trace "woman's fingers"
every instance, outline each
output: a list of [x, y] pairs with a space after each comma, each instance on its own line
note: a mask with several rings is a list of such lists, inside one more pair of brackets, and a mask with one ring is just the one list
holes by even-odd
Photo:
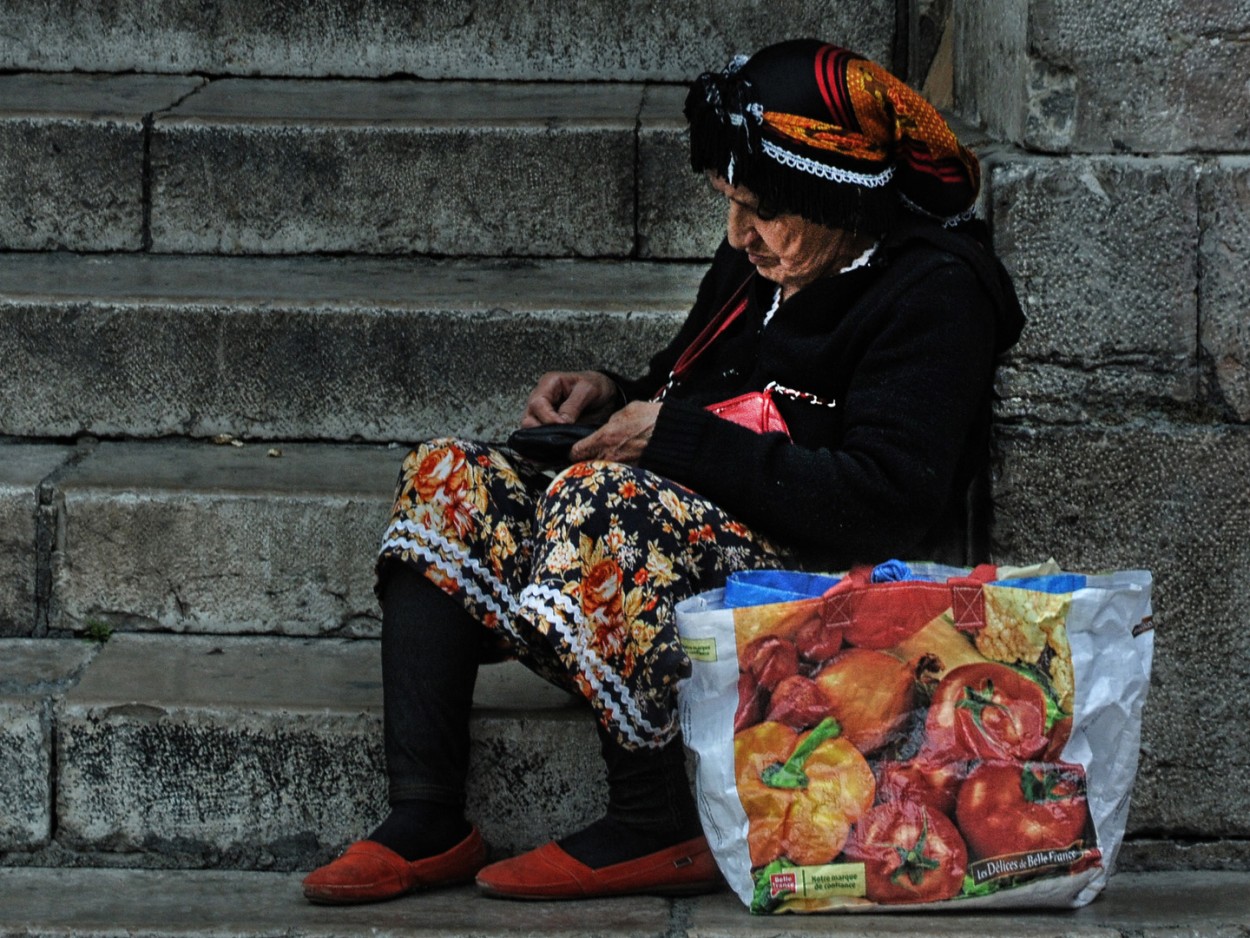
[[650, 402], [634, 402], [616, 412], [606, 424], [593, 434], [576, 443], [570, 451], [570, 458], [574, 461], [597, 459], [635, 465], [640, 458], [652, 434], [661, 404]]
[[558, 410], [568, 396], [569, 375], [561, 372], [549, 372], [541, 376], [527, 399], [521, 422], [522, 428], [561, 422]]
[[584, 415], [613, 401], [616, 393], [615, 385], [607, 376], [597, 372], [548, 372], [539, 379], [529, 397], [521, 422], [522, 428], [555, 423], [574, 423]]

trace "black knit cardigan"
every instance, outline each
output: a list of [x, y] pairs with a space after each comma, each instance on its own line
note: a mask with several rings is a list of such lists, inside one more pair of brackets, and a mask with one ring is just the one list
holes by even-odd
[[[695, 490], [811, 565], [833, 570], [891, 558], [980, 561], [964, 556], [967, 489], [986, 459], [995, 356], [1016, 341], [1024, 320], [1007, 275], [988, 248], [982, 228], [965, 235], [915, 221], [886, 238], [866, 267], [816, 281], [783, 303], [764, 329], [764, 313], [773, 303], [776, 285], [756, 275], [744, 254], [722, 243], [703, 281], [692, 312], [670, 345], [654, 356], [645, 375], [633, 381], [613, 375], [629, 400], [650, 399], [667, 380], [677, 357], [745, 279], [751, 276], [749, 309], [699, 358], [690, 374], [668, 392], [640, 465]], [[834, 402], [833, 407], [777, 396], [792, 436], [755, 433], [713, 415], [702, 408], [772, 382]]]

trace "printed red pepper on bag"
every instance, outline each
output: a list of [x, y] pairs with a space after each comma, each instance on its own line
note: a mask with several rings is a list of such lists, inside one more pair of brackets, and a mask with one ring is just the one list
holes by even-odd
[[751, 671], [740, 671], [737, 688], [738, 704], [734, 718], [734, 732], [736, 733], [761, 721], [767, 701], [767, 691], [759, 685]]
[[758, 868], [784, 856], [798, 865], [817, 865], [829, 863], [844, 847], [851, 827], [871, 806], [875, 793], [875, 780], [867, 761], [849, 741], [840, 737], [837, 721], [830, 718], [803, 735], [777, 722], [764, 722], [736, 734], [734, 741], [736, 778], [739, 799], [750, 820], [748, 839], [752, 868]]
[[844, 858], [864, 863], [868, 898], [874, 901], [900, 903], [933, 901], [951, 898], [962, 891], [967, 864], [967, 849], [955, 826], [945, 815], [919, 803], [891, 802], [873, 807], [857, 824], [844, 850]]
[[1047, 709], [1044, 693], [1036, 683], [1006, 665], [993, 663], [963, 665], [951, 671], [936, 686], [926, 721], [926, 738], [923, 751], [926, 758], [952, 762], [991, 759], [1029, 759], [1043, 751], [1049, 743], [1046, 733]]
[[1066, 849], [1083, 838], [1088, 816], [1084, 774], [1078, 765], [992, 760], [982, 764], [972, 771], [961, 788], [957, 801], [956, 818], [971, 854], [979, 859], [1033, 851]]
[[799, 655], [804, 661], [815, 664], [820, 664], [830, 659], [841, 650], [843, 643], [842, 630], [832, 626], [822, 620], [818, 619], [806, 624], [796, 632], [794, 639]]
[[770, 691], [780, 682], [798, 672], [798, 650], [792, 641], [772, 636], [767, 636], [749, 643], [741, 654], [741, 670], [750, 672], [755, 678], [759, 686]]
[[765, 719], [781, 723], [795, 730], [800, 730], [815, 726], [830, 715], [830, 704], [815, 682], [801, 675], [793, 675], [780, 682], [774, 689]]

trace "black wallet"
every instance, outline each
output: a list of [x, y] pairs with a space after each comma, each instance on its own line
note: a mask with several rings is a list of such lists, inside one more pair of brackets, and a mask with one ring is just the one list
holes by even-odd
[[566, 465], [570, 463], [569, 452], [574, 443], [598, 430], [598, 426], [579, 424], [550, 424], [515, 430], [508, 438], [508, 447], [527, 460], [544, 465]]

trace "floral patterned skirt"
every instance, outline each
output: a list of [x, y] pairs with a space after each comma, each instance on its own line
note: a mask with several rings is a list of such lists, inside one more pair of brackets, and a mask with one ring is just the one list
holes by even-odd
[[505, 450], [455, 439], [435, 439], [410, 452], [401, 470], [393, 513], [382, 544], [377, 568], [399, 559], [411, 564], [447, 593], [461, 600], [473, 617], [490, 629], [503, 650], [548, 680], [588, 699], [603, 725], [627, 748], [664, 745], [678, 733], [674, 686], [691, 669], [675, 630], [674, 607], [680, 600], [721, 584], [732, 570], [781, 566], [781, 554], [775, 547], [704, 498], [660, 476], [632, 466], [599, 461], [574, 464], [553, 479]]

